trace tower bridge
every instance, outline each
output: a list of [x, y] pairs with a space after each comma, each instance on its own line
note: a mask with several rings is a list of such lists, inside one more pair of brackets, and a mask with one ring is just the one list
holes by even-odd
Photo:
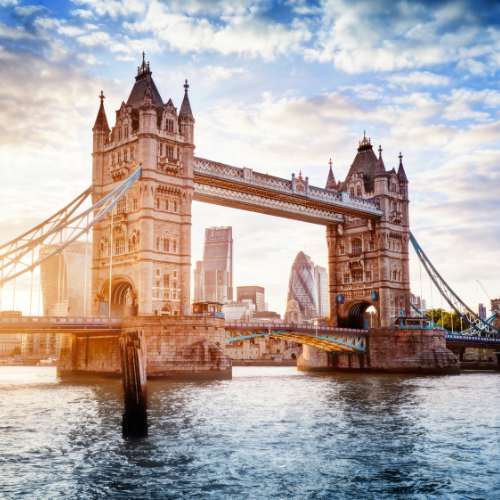
[[[148, 375], [155, 376], [203, 372], [215, 376], [230, 376], [231, 362], [224, 350], [224, 343], [246, 335], [226, 325], [221, 317], [191, 315], [191, 202], [198, 201], [326, 226], [328, 259], [330, 315], [328, 330], [313, 331], [295, 326], [275, 328], [272, 335], [299, 341], [305, 346], [298, 367], [305, 370], [332, 367], [332, 359], [324, 356], [325, 351], [354, 352], [367, 357], [360, 365], [376, 370], [457, 373], [457, 360], [446, 348], [445, 334], [439, 330], [393, 329], [394, 321], [399, 313], [411, 316], [409, 269], [410, 226], [408, 184], [401, 153], [398, 168], [386, 169], [381, 146], [375, 154], [370, 138], [363, 134], [346, 178], [336, 182], [331, 161], [325, 188], [312, 186], [302, 172], [285, 179], [195, 156], [195, 121], [188, 95], [189, 84], [185, 81], [183, 98], [179, 111], [171, 98], [165, 104], [154, 82], [149, 64], [143, 60], [128, 98], [116, 112], [115, 124], [110, 128], [104, 106], [103, 91], [93, 131], [92, 164], [92, 186], [69, 205], [21, 237], [0, 247], [0, 288], [22, 274], [27, 273], [64, 250], [64, 246], [92, 234], [91, 255], [87, 256], [91, 271], [90, 315], [98, 322], [47, 324], [46, 330], [65, 331], [62, 339], [59, 372], [90, 371], [121, 371], [117, 356], [118, 342], [97, 337], [128, 336], [147, 348], [142, 350]], [[376, 311], [379, 329], [362, 330], [364, 312], [372, 305]], [[31, 318], [22, 327], [44, 330], [44, 320]], [[36, 253], [58, 240], [61, 244], [38, 259]], [[90, 196], [94, 206], [76, 216], [81, 204]], [[89, 354], [100, 361], [91, 368], [82, 363], [81, 356], [88, 360]], [[0, 331], [8, 331], [14, 322], [0, 322]]]

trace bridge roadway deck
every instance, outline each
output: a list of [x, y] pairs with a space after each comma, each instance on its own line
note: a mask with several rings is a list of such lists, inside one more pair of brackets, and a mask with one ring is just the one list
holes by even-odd
[[267, 323], [247, 322], [249, 323], [237, 322], [227, 322], [225, 326], [226, 334], [226, 343], [254, 338], [270, 336], [276, 338], [287, 340], [319, 348], [326, 351], [333, 352], [366, 352], [366, 338], [369, 332], [368, 330], [326, 327], [322, 326], [287, 324], [280, 324], [274, 325]]
[[88, 335], [93, 337], [98, 336], [108, 336], [112, 335], [117, 336], [121, 333], [121, 318], [90, 317], [80, 317], [24, 316], [22, 317], [4, 317], [0, 318], [0, 334], [19, 333], [42, 333], [51, 334], [68, 332], [85, 337]]
[[[225, 324], [226, 336], [226, 343], [253, 338], [269, 336], [311, 345], [328, 351], [337, 350], [333, 344], [341, 347], [341, 343], [345, 344], [345, 350], [354, 351], [363, 351], [366, 345], [364, 339], [369, 335], [369, 330], [361, 330], [290, 324], [270, 325], [266, 323], [248, 322], [229, 322]], [[121, 318], [89, 317], [22, 316], [24, 317], [0, 317], [0, 334], [25, 333], [42, 333], [51, 334], [69, 332], [81, 337], [101, 337], [118, 336], [121, 332]], [[446, 334], [446, 342], [448, 346], [458, 346], [471, 347], [500, 349], [500, 337], [487, 337], [452, 335]]]

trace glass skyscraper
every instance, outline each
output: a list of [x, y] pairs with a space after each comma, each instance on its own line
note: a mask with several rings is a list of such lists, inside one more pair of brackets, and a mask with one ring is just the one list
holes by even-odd
[[233, 250], [232, 227], [213, 227], [205, 229], [205, 241], [203, 259], [201, 267], [201, 274], [197, 268], [198, 274], [198, 279], [196, 280], [201, 291], [198, 291], [198, 298], [195, 293], [195, 302], [201, 298], [205, 301], [212, 301], [225, 302], [233, 300]]
[[316, 283], [318, 306], [318, 316], [323, 317], [329, 317], [330, 312], [329, 309], [329, 294], [328, 273], [326, 268], [316, 265], [314, 267], [314, 275]]
[[292, 266], [290, 274], [288, 289], [287, 302], [294, 299], [298, 302], [300, 309], [306, 318], [310, 318], [318, 315], [318, 304], [316, 284], [314, 276], [313, 268], [307, 256], [301, 251], [297, 256]]

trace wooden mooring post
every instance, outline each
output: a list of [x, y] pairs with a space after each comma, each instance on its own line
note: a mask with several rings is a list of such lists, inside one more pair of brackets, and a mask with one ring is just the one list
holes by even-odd
[[122, 379], [124, 392], [125, 412], [123, 416], [123, 435], [127, 437], [143, 437], [147, 436], [147, 389], [146, 366], [146, 352], [143, 334], [136, 331], [123, 333], [119, 340], [120, 353], [122, 368]]

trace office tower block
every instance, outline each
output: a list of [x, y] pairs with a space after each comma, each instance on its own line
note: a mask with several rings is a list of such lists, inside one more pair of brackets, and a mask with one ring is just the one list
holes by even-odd
[[233, 250], [232, 227], [213, 227], [205, 229], [205, 243], [201, 276], [203, 295], [203, 300], [208, 301], [212, 301], [225, 302], [233, 300]]
[[266, 310], [265, 295], [265, 288], [258, 286], [241, 286], [237, 288], [237, 301], [240, 302], [244, 300], [250, 299], [255, 306], [258, 312], [262, 312]]
[[197, 261], [195, 268], [193, 271], [194, 277], [194, 284], [193, 303], [204, 301], [203, 288], [203, 272], [202, 274], [203, 266], [203, 261]]
[[287, 305], [293, 300], [297, 302], [301, 312], [306, 318], [311, 318], [318, 315], [318, 311], [317, 290], [312, 266], [307, 256], [301, 251], [297, 256], [292, 266], [290, 274], [288, 290]]
[[318, 316], [323, 317], [329, 317], [329, 298], [328, 275], [327, 268], [316, 265], [314, 267], [314, 276], [316, 284], [317, 295], [318, 303]]

